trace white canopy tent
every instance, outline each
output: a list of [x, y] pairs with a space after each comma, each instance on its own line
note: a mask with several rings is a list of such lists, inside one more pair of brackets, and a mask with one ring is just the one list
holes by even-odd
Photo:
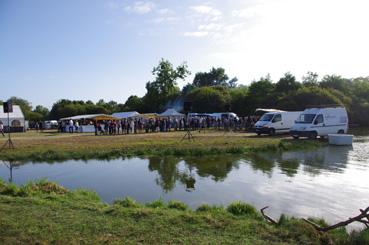
[[120, 119], [124, 119], [138, 117], [141, 115], [136, 111], [131, 111], [129, 112], [121, 112], [113, 113], [112, 116]]
[[[23, 112], [22, 111], [19, 105], [13, 105], [13, 112], [11, 113], [9, 113], [9, 118], [10, 128], [12, 132], [22, 132], [26, 130], [26, 123]], [[5, 130], [8, 130], [9, 125], [8, 124], [8, 114], [6, 113], [4, 113], [3, 107], [4, 106], [0, 105], [0, 121], [3, 123]]]
[[185, 115], [176, 111], [175, 109], [171, 108], [168, 109], [164, 112], [158, 115], [161, 117], [184, 117]]

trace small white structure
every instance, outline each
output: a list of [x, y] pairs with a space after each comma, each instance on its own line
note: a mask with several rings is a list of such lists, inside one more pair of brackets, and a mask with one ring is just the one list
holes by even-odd
[[343, 146], [352, 145], [353, 139], [353, 135], [343, 134], [330, 134], [328, 135], [329, 143], [330, 145], [334, 145]]
[[132, 111], [128, 112], [121, 112], [113, 113], [112, 116], [117, 118], [122, 119], [133, 118], [141, 116], [139, 115], [141, 114], [136, 111]]
[[185, 115], [176, 111], [176, 110], [171, 108], [169, 109], [168, 109], [164, 112], [158, 115], [161, 117], [184, 117]]
[[[11, 132], [24, 132], [26, 129], [26, 123], [23, 112], [22, 111], [19, 105], [13, 105], [13, 112], [9, 114], [9, 119]], [[4, 113], [3, 107], [4, 106], [0, 105], [0, 120], [3, 124], [6, 131], [8, 131], [9, 126], [8, 123], [8, 113]]]

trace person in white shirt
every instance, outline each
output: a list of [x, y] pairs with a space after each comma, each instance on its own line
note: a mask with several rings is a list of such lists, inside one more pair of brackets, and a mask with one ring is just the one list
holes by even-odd
[[74, 126], [73, 120], [70, 120], [69, 123], [69, 133], [73, 133], [74, 129], [74, 128], [73, 124]]

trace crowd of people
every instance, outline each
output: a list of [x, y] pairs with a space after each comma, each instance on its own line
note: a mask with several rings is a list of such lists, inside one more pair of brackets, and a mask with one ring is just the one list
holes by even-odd
[[86, 122], [86, 121], [81, 122], [70, 120], [66, 122], [64, 121], [59, 124], [59, 132], [68, 132], [70, 133], [81, 132], [81, 124], [86, 125], [90, 125], [94, 127], [95, 135], [108, 135], [129, 134], [148, 133], [169, 132], [173, 131], [194, 130], [203, 131], [208, 129], [225, 130], [250, 131], [258, 119], [254, 116], [235, 118], [224, 117], [220, 118], [208, 117], [170, 117], [144, 118], [131, 118], [119, 120], [93, 121]]

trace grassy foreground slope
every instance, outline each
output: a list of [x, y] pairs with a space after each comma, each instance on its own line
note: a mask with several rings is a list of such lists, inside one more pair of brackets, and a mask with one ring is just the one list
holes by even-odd
[[250, 205], [243, 203], [234, 203], [226, 208], [203, 205], [196, 211], [189, 210], [185, 204], [176, 201], [172, 201], [166, 204], [159, 200], [145, 205], [137, 203], [129, 198], [116, 201], [113, 205], [104, 204], [95, 193], [83, 190], [69, 191], [53, 183], [45, 182], [30, 183], [20, 187], [5, 183], [0, 180], [0, 244], [99, 244], [103, 243], [114, 244], [334, 244], [365, 244], [369, 239], [369, 233], [361, 232], [350, 236], [342, 230], [327, 234], [321, 234], [317, 232], [309, 225], [297, 219], [281, 216], [278, 225], [272, 225], [263, 220], [260, 214]]
[[[238, 133], [227, 133], [216, 131], [207, 131], [203, 133], [194, 132], [195, 140], [193, 143], [186, 140], [181, 141], [185, 132], [160, 133], [129, 135], [107, 136], [95, 136], [92, 134], [60, 134], [48, 132], [44, 133], [29, 132], [22, 134], [15, 134], [13, 140], [16, 150], [7, 150], [0, 152], [0, 160], [40, 161], [74, 159], [107, 158], [126, 156], [157, 155], [170, 155], [181, 156], [196, 155], [219, 154], [240, 154], [266, 150], [281, 150], [304, 149], [322, 145], [323, 143], [318, 141], [300, 140], [292, 140], [291, 138], [275, 137], [258, 137], [254, 134]], [[0, 138], [0, 146], [5, 142], [5, 138]]]
[[202, 212], [189, 211], [186, 206], [179, 202], [172, 202], [168, 204], [158, 201], [145, 206], [138, 204], [129, 198], [118, 201], [113, 205], [103, 204], [94, 193], [80, 190], [72, 192], [54, 184], [45, 182], [30, 184], [20, 188], [2, 183], [0, 185], [0, 244], [24, 243], [31, 244], [38, 242], [43, 243], [56, 242], [62, 244], [79, 243], [84, 242], [88, 244], [107, 242], [120, 244], [129, 243], [161, 244], [165, 243], [212, 244], [226, 243], [231, 244], [265, 244], [265, 241], [277, 244], [319, 244], [322, 238], [310, 226], [300, 223], [296, 226], [287, 226], [275, 227], [267, 224], [253, 208], [247, 205], [242, 209], [242, 204], [237, 204], [232, 212], [236, 215], [221, 209], [203, 208]]

